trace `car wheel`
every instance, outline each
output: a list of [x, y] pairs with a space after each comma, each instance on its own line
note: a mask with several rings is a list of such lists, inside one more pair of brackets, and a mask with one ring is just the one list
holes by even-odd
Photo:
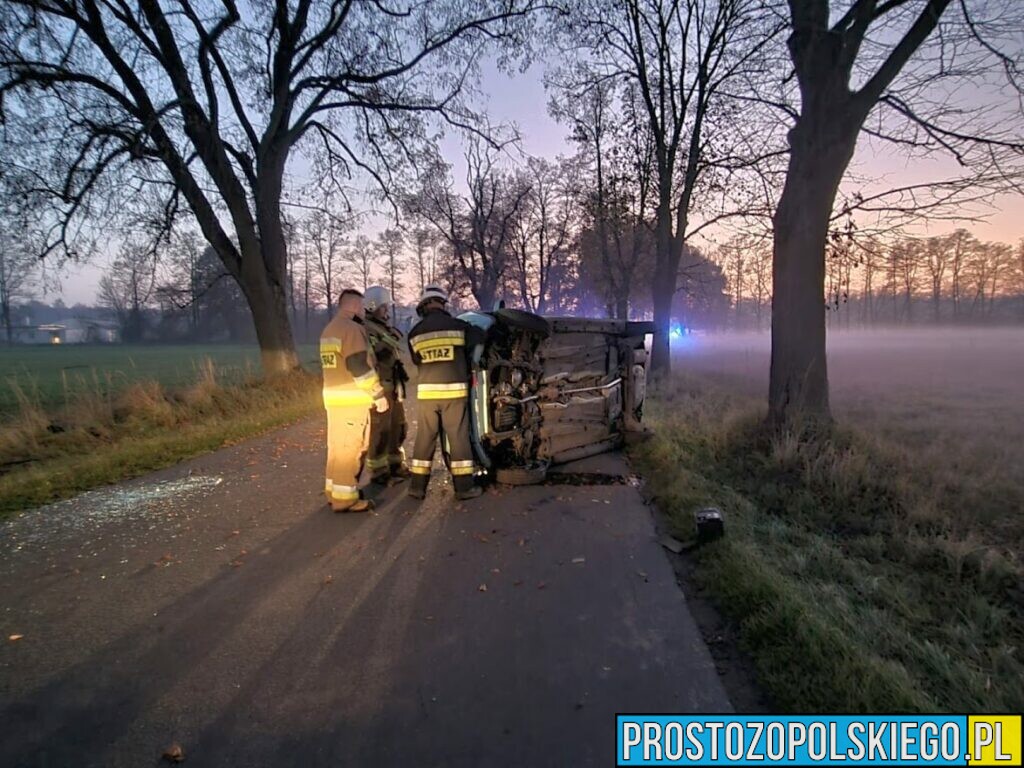
[[498, 310], [494, 313], [498, 319], [511, 326], [523, 329], [547, 338], [550, 334], [550, 327], [547, 321], [542, 317], [533, 313], [520, 310], [503, 308]]
[[529, 485], [542, 483], [546, 479], [549, 463], [545, 462], [535, 462], [525, 465], [497, 468], [495, 472], [495, 481], [502, 484], [511, 485]]

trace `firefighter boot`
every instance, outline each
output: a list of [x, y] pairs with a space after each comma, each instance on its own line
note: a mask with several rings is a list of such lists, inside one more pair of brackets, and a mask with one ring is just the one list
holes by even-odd
[[429, 475], [415, 474], [414, 472], [411, 477], [408, 493], [409, 497], [421, 500], [425, 498], [428, 483], [429, 479]]
[[361, 498], [346, 506], [332, 505], [332, 510], [337, 513], [349, 513], [368, 512], [374, 510], [375, 506], [373, 501], [367, 499]]
[[455, 498], [460, 501], [464, 501], [476, 498], [482, 495], [484, 491], [480, 486], [474, 485], [463, 491], [455, 491]]
[[[464, 501], [479, 497], [483, 492], [483, 488], [475, 484], [472, 474], [453, 474], [453, 486], [455, 494], [455, 498], [460, 501]], [[453, 469], [458, 470], [455, 466], [456, 462], [452, 462]]]

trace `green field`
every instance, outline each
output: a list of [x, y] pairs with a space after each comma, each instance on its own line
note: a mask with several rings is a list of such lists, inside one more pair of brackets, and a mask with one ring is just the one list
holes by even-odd
[[[195, 344], [191, 345], [77, 345], [57, 346], [47, 345], [0, 347], [0, 416], [9, 415], [18, 408], [18, 390], [47, 411], [63, 406], [79, 392], [115, 394], [137, 380], [155, 380], [170, 389], [193, 383], [206, 359], [211, 359], [217, 370], [218, 379], [225, 384], [235, 383], [260, 374], [259, 350], [256, 345]], [[310, 369], [318, 365], [316, 350], [310, 345], [298, 349], [304, 366]]]

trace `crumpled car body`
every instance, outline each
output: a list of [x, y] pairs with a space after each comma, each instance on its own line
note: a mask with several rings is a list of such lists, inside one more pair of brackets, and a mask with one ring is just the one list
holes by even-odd
[[500, 482], [523, 484], [542, 481], [549, 466], [582, 458], [619, 447], [628, 432], [640, 430], [646, 390], [648, 354], [644, 338], [653, 331], [653, 323], [566, 317], [547, 317], [505, 308], [490, 312], [468, 312], [459, 317], [485, 331], [485, 342], [473, 352], [474, 365], [471, 398], [472, 439], [478, 463]]

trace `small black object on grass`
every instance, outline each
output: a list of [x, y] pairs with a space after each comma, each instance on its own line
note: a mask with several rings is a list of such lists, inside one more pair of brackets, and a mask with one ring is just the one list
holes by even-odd
[[697, 510], [694, 514], [696, 533], [697, 539], [699, 543], [706, 543], [722, 537], [724, 534], [724, 518], [722, 513], [718, 508], [709, 507]]

